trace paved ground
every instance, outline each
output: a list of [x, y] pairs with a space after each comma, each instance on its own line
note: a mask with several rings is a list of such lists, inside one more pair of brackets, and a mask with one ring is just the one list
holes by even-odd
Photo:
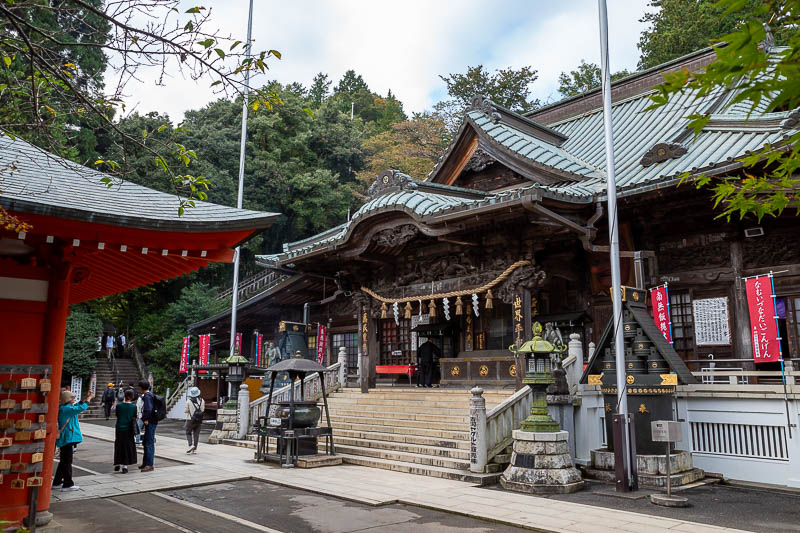
[[[53, 507], [58, 519], [73, 520], [77, 531], [106, 529], [87, 525], [93, 509], [99, 514], [94, 525], [110, 519], [115, 531], [288, 531], [352, 531], [363, 523], [367, 531], [427, 531], [453, 532], [460, 530], [514, 531], [514, 527], [561, 533], [677, 533], [730, 533], [747, 529], [754, 531], [790, 531], [800, 518], [792, 518], [797, 500], [779, 500], [785, 511], [774, 515], [758, 512], [758, 501], [769, 512], [775, 495], [768, 493], [741, 494], [728, 511], [724, 488], [710, 489], [696, 508], [668, 515], [645, 501], [622, 501], [590, 491], [560, 498], [544, 498], [478, 487], [473, 484], [349, 465], [306, 470], [252, 463], [253, 450], [228, 446], [201, 446], [198, 455], [185, 455], [186, 441], [168, 436], [169, 428], [158, 432], [156, 471], [145, 474], [102, 474], [81, 477], [81, 491], [53, 494]], [[99, 424], [81, 423], [86, 439], [113, 440], [113, 429]], [[138, 515], [137, 523], [130, 525], [125, 517]], [[186, 463], [165, 468], [166, 460]], [[748, 503], [738, 516], [734, 508]], [[279, 523], [270, 521], [273, 514], [278, 516]], [[219, 520], [233, 522], [223, 527]]]
[[[73, 460], [73, 473], [74, 477], [83, 477], [99, 474], [111, 474], [113, 471], [113, 443], [108, 442], [95, 439], [87, 438], [84, 442], [79, 445]], [[185, 463], [164, 459], [159, 459], [159, 467], [166, 467], [177, 466]], [[141, 447], [137, 447], [137, 458], [141, 464]], [[139, 473], [137, 468], [134, 465], [130, 473]], [[82, 482], [76, 481], [77, 485]]]

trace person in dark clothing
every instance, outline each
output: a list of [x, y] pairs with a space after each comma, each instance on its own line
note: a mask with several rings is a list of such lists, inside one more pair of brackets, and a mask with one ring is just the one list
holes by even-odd
[[134, 396], [133, 390], [129, 389], [124, 392], [124, 398], [123, 402], [117, 404], [116, 411], [117, 420], [115, 428], [114, 457], [114, 470], [119, 471], [122, 467], [122, 473], [128, 473], [128, 465], [136, 464], [137, 460], [136, 455], [136, 448], [134, 440], [134, 429], [136, 422], [136, 417], [137, 411], [136, 406], [133, 402]]
[[417, 355], [419, 370], [417, 387], [432, 387], [432, 381], [434, 366], [434, 357], [441, 358], [441, 350], [428, 338], [423, 344], [418, 347], [417, 351]]
[[143, 448], [143, 461], [139, 468], [144, 472], [149, 472], [155, 470], [153, 465], [154, 459], [155, 435], [158, 420], [154, 411], [154, 399], [153, 394], [150, 390], [150, 383], [145, 380], [141, 380], [138, 385], [139, 391], [141, 395], [143, 404], [142, 409], [142, 419], [144, 427]]
[[108, 383], [107, 388], [104, 392], [101, 398], [101, 402], [103, 405], [105, 415], [105, 419], [108, 420], [110, 416], [111, 409], [113, 405], [116, 398], [116, 392], [114, 389], [113, 383]]

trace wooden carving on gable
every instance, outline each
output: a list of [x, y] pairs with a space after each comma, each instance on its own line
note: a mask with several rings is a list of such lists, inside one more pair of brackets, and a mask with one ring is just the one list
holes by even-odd
[[368, 190], [367, 200], [373, 199], [387, 193], [402, 190], [416, 189], [417, 185], [411, 177], [396, 170], [386, 170], [379, 175]]

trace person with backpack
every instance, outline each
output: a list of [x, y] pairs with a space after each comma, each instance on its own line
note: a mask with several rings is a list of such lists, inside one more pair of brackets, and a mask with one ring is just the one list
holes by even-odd
[[108, 420], [110, 416], [111, 410], [115, 400], [115, 392], [113, 383], [109, 382], [107, 388], [103, 393], [101, 400], [104, 409], [105, 419]]
[[124, 396], [123, 401], [118, 403], [116, 409], [117, 422], [115, 428], [114, 455], [114, 470], [119, 471], [121, 466], [123, 474], [128, 473], [128, 465], [136, 464], [137, 460], [136, 455], [136, 447], [134, 441], [134, 430], [136, 422], [136, 417], [137, 409], [133, 402], [134, 398], [134, 391], [130, 389], [124, 391]]
[[149, 381], [143, 380], [138, 383], [138, 388], [142, 398], [142, 420], [144, 428], [143, 445], [143, 459], [142, 463], [139, 467], [142, 472], [150, 472], [154, 470], [155, 434], [158, 422], [166, 417], [165, 403], [164, 398], [153, 394], [151, 388]]
[[60, 393], [60, 402], [57, 419], [56, 446], [60, 451], [59, 464], [56, 470], [52, 486], [54, 488], [61, 487], [63, 491], [76, 491], [80, 488], [74, 485], [72, 477], [72, 468], [74, 445], [83, 441], [78, 418], [78, 414], [88, 409], [88, 404], [94, 396], [94, 392], [88, 391], [85, 401], [74, 404], [75, 394], [67, 389]]
[[187, 419], [185, 423], [185, 430], [189, 448], [186, 453], [189, 454], [196, 454], [203, 420], [203, 414], [206, 407], [199, 388], [194, 386], [189, 388], [187, 395], [187, 403], [185, 409], [187, 415]]

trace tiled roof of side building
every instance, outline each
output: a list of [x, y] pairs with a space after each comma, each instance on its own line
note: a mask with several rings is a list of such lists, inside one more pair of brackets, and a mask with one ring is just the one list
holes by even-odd
[[105, 175], [97, 171], [77, 164], [45, 151], [23, 140], [0, 136], [0, 203], [4, 208], [21, 212], [137, 228], [171, 231], [210, 232], [267, 228], [279, 214], [240, 209], [197, 201], [195, 207], [186, 209], [182, 216], [178, 214], [179, 201], [175, 195], [161, 192], [125, 181], [108, 188], [101, 180]]

